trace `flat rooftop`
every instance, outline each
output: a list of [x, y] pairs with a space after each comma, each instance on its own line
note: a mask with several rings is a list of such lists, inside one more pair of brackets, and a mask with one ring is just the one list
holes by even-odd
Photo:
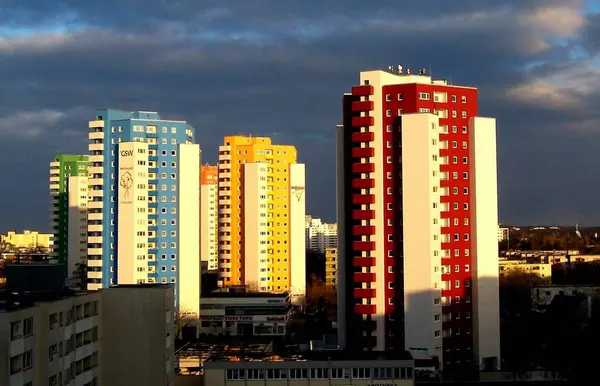
[[284, 299], [289, 297], [289, 293], [274, 293], [262, 292], [224, 291], [217, 290], [201, 297], [206, 298], [244, 298], [277, 298]]
[[291, 362], [320, 361], [359, 361], [408, 360], [414, 360], [409, 352], [388, 353], [386, 352], [374, 352], [335, 350], [327, 350], [325, 351], [287, 352], [265, 353], [248, 353], [244, 352], [234, 353], [221, 353], [210, 356], [206, 362]]
[[87, 295], [93, 292], [85, 291], [77, 291], [66, 289], [61, 292], [20, 292], [16, 294], [8, 292], [7, 290], [0, 290], [0, 312], [10, 312], [32, 307], [44, 303], [49, 303], [59, 301], [65, 299]]

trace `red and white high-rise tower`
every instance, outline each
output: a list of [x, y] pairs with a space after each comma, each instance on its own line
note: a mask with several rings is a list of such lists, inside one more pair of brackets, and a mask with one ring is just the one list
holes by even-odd
[[427, 349], [429, 353], [438, 357], [445, 372], [463, 372], [477, 367], [498, 368], [500, 364], [498, 281], [496, 137], [495, 119], [477, 117], [477, 88], [450, 85], [447, 81], [434, 80], [423, 70], [417, 75], [398, 68], [360, 72], [360, 84], [343, 98], [343, 123], [337, 130], [338, 260], [338, 321], [340, 346], [348, 349], [381, 350]]

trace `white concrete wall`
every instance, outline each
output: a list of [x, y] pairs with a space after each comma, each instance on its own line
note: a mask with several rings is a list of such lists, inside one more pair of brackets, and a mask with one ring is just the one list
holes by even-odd
[[200, 243], [200, 251], [201, 261], [206, 262], [209, 270], [216, 270], [218, 267], [218, 252], [217, 245], [218, 223], [217, 210], [218, 206], [217, 185], [214, 184], [201, 185], [201, 205], [200, 214], [201, 218]]
[[290, 285], [293, 298], [293, 301], [297, 303], [302, 302], [306, 291], [306, 256], [305, 233], [306, 197], [305, 176], [305, 164], [289, 164], [289, 176], [288, 180], [290, 185], [289, 205], [290, 211], [289, 227], [290, 259]]
[[198, 144], [179, 144], [177, 165], [178, 179], [178, 219], [177, 232], [178, 236], [177, 253], [179, 261], [178, 272], [178, 291], [177, 296], [181, 313], [185, 312], [188, 317], [198, 318], [200, 305], [200, 280], [201, 274], [200, 255], [200, 181], [198, 177], [200, 173], [200, 148]]
[[473, 279], [473, 308], [474, 316], [473, 335], [476, 360], [480, 363], [485, 358], [497, 357], [497, 365], [500, 366], [500, 350], [498, 260], [498, 242], [497, 238], [498, 216], [497, 186], [496, 129], [495, 119], [489, 118], [473, 117], [470, 122], [469, 134], [470, 152], [471, 197], [472, 251]]
[[[436, 306], [435, 299], [441, 299], [441, 229], [440, 178], [439, 135], [438, 116], [431, 114], [411, 114], [402, 116], [402, 179], [403, 207], [404, 303], [406, 348], [425, 348], [433, 355], [442, 356], [441, 320], [442, 310], [440, 300]], [[439, 331], [439, 337], [435, 336], [435, 331]]]
[[72, 278], [78, 269], [76, 264], [83, 264], [85, 267], [87, 260], [87, 215], [88, 189], [88, 176], [69, 176], [68, 181], [68, 249], [67, 276]]
[[263, 163], [247, 163], [243, 165], [244, 190], [244, 200], [243, 211], [244, 221], [243, 225], [244, 243], [243, 260], [244, 264], [245, 282], [246, 285], [255, 286], [257, 290], [265, 291], [270, 284], [269, 279], [273, 272], [269, 272], [267, 234], [268, 229], [267, 224], [268, 209], [267, 205], [267, 166]]
[[140, 142], [121, 142], [118, 147], [118, 162], [119, 170], [115, 182], [118, 193], [118, 225], [117, 284], [135, 284], [147, 282], [148, 222], [148, 175], [147, 170], [148, 166], [148, 144]]

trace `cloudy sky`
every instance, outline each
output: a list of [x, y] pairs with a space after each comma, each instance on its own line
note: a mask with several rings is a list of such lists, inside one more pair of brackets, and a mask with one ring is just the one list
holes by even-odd
[[275, 142], [297, 145], [301, 161], [307, 164], [307, 211], [332, 222], [335, 216], [334, 130], [340, 119], [341, 95], [357, 82], [360, 69], [386, 68], [389, 63], [403, 63], [405, 67], [431, 67], [435, 77], [451, 78], [453, 82], [480, 88], [480, 114], [498, 118], [500, 221], [523, 224], [600, 224], [600, 87], [600, 8], [594, 0], [423, 0], [419, 1], [377, 0], [231, 0], [227, 1], [207, 0], [0, 0], [0, 230], [30, 228], [49, 229], [48, 161], [57, 153], [85, 153], [87, 149], [87, 121], [94, 117], [94, 109], [108, 107], [130, 110], [157, 110], [166, 118], [185, 119], [197, 128], [206, 163], [216, 161], [217, 147], [225, 134], [237, 133], [272, 136]]

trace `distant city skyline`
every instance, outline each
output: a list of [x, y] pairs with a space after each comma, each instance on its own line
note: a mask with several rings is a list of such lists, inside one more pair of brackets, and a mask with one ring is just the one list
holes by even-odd
[[126, 110], [151, 109], [196, 126], [203, 151], [203, 162], [217, 163], [218, 146], [225, 135], [240, 134], [271, 137], [275, 142], [295, 145], [307, 170], [307, 212], [328, 222], [335, 220], [335, 129], [342, 108], [339, 92], [356, 83], [356, 70], [382, 68], [399, 63], [414, 69], [432, 66], [433, 77], [479, 88], [482, 110], [479, 115], [498, 117], [499, 221], [516, 224], [592, 225], [600, 218], [600, 208], [591, 204], [600, 194], [600, 185], [589, 182], [600, 166], [599, 142], [600, 60], [599, 9], [592, 0], [535, 0], [518, 2], [425, 0], [411, 5], [385, 0], [370, 5], [365, 2], [307, 2], [294, 6], [261, 0], [251, 6], [243, 2], [224, 4], [180, 2], [176, 8], [156, 0], [144, 1], [141, 15], [138, 0], [120, 3], [116, 14], [91, 3], [58, 1], [58, 8], [39, 1], [9, 2], [0, 18], [3, 22], [0, 46], [0, 69], [6, 76], [0, 94], [0, 182], [0, 230], [31, 228], [49, 232], [47, 165], [55, 153], [77, 154], [87, 143], [87, 119], [98, 108], [115, 106]]

